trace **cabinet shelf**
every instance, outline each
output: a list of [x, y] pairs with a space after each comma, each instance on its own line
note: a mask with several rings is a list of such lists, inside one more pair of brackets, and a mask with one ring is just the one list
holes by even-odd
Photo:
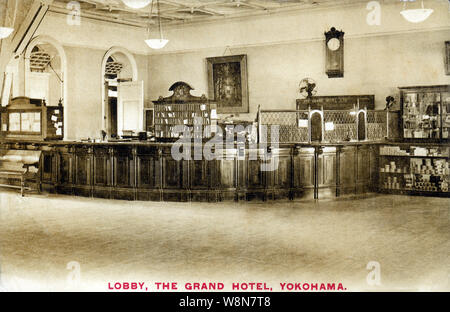
[[412, 193], [417, 193], [421, 195], [425, 195], [426, 194], [436, 196], [436, 195], [440, 196], [444, 196], [446, 197], [450, 196], [450, 192], [436, 191], [427, 191], [416, 189], [405, 189], [407, 188], [399, 189], [392, 189], [380, 187], [379, 190], [383, 191], [384, 192], [392, 193], [394, 194], [399, 192]]
[[63, 139], [64, 123], [64, 111], [63, 106], [46, 106], [45, 101], [38, 99], [32, 99], [25, 97], [17, 97], [12, 99], [8, 105], [0, 111], [0, 118], [1, 122], [0, 135], [6, 138], [44, 140], [56, 140]]
[[[438, 196], [448, 196], [448, 190], [450, 183], [450, 168], [449, 157], [441, 154], [448, 154], [450, 148], [445, 145], [436, 146], [436, 145], [427, 147], [423, 146], [418, 147], [413, 145], [407, 146], [403, 144], [402, 146], [381, 146], [379, 151], [383, 151], [387, 154], [391, 151], [394, 153], [400, 153], [403, 151], [413, 152], [413, 149], [418, 148], [422, 149], [421, 152], [428, 153], [439, 152], [440, 156], [393, 155], [387, 155], [380, 153], [379, 187], [383, 190], [388, 190], [393, 193], [414, 192], [420, 194], [428, 193]], [[402, 170], [402, 172], [395, 172], [398, 170]], [[420, 189], [421, 187], [426, 189]]]
[[211, 133], [205, 133], [206, 126], [214, 126], [216, 121], [216, 104], [203, 97], [197, 97], [190, 94], [191, 87], [187, 83], [181, 82], [177, 82], [171, 86], [169, 90], [175, 92], [172, 96], [154, 101], [154, 129], [156, 138], [165, 139], [177, 139], [181, 136], [173, 132], [175, 126], [184, 126], [194, 130], [201, 125], [202, 137], [207, 138], [211, 137]]
[[439, 156], [426, 156], [408, 155], [381, 155], [379, 156], [386, 157], [396, 157], [413, 158], [425, 158], [434, 159], [432, 158], [439, 159], [447, 159], [450, 157], [448, 156], [443, 156], [445, 155]]

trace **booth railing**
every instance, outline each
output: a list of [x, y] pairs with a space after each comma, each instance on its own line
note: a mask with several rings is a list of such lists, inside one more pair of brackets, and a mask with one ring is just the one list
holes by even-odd
[[278, 126], [278, 130], [279, 142], [285, 143], [308, 142], [309, 138], [308, 123], [303, 126], [299, 126], [299, 120], [308, 120], [308, 111], [294, 111], [286, 110], [284, 111], [281, 110], [277, 111], [260, 111], [258, 123], [259, 127], [258, 135], [261, 142], [272, 142], [272, 133], [275, 129], [274, 126]]
[[353, 110], [259, 110], [258, 117], [259, 133], [259, 141], [265, 143], [272, 142], [272, 135], [276, 135], [276, 127], [278, 127], [278, 143], [293, 143], [298, 142], [307, 143], [317, 141], [331, 143], [354, 141], [380, 141], [390, 137], [388, 124], [391, 117], [396, 113], [383, 110], [351, 109]]
[[367, 140], [375, 141], [382, 140], [386, 137], [388, 137], [388, 126], [387, 121], [389, 112], [384, 111], [367, 111], [367, 118], [366, 116], [367, 124]]

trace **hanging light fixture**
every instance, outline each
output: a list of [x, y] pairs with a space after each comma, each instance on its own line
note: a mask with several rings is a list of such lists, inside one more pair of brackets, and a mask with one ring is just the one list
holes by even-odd
[[[17, 2], [16, 0], [14, 7], [13, 19], [12, 24], [11, 22], [12, 27], [6, 27], [8, 26], [2, 27], [0, 27], [0, 40], [4, 39], [10, 36], [14, 30], [13, 25], [14, 25], [17, 11]], [[7, 16], [6, 15], [5, 21], [7, 20]], [[5, 11], [8, 13], [8, 10]]]
[[[432, 14], [434, 10], [432, 9], [425, 9], [424, 7], [423, 0], [422, 1], [422, 8], [420, 9], [405, 9], [400, 12], [401, 15], [408, 21], [414, 23], [419, 23], [424, 21]], [[406, 3], [405, 2], [404, 7], [406, 7]]]
[[153, 1], [151, 0], [122, 0], [124, 4], [131, 8], [136, 9], [140, 9], [145, 7], [151, 3]]
[[13, 28], [7, 27], [0, 27], [0, 39], [4, 39], [11, 35], [11, 34], [14, 30]]
[[[158, 17], [158, 22], [160, 37], [159, 39], [149, 39], [145, 40], [146, 43], [150, 48], [155, 49], [159, 49], [164, 48], [169, 41], [170, 40], [164, 39], [163, 40], [162, 28], [160, 14], [159, 0], [156, 1], [157, 5]], [[152, 2], [152, 6], [150, 14], [150, 19], [152, 15], [153, 4]], [[148, 29], [148, 34], [149, 32], [149, 27]]]

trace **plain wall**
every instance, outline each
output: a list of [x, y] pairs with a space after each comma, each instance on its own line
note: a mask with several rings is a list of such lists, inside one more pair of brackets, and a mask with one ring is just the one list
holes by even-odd
[[[450, 76], [445, 76], [445, 46], [444, 41], [449, 39], [449, 31], [444, 30], [415, 34], [400, 34], [360, 38], [345, 39], [344, 54], [344, 78], [328, 78], [325, 72], [325, 43], [320, 41], [235, 48], [231, 50], [232, 54], [247, 54], [250, 115], [240, 114], [243, 119], [254, 118], [259, 104], [264, 109], [295, 109], [295, 101], [299, 98], [298, 85], [301, 79], [307, 76], [317, 81], [318, 95], [342, 95], [375, 94], [376, 108], [384, 108], [386, 96], [390, 95], [398, 97], [397, 87], [413, 85], [450, 84]], [[151, 55], [149, 62], [149, 76], [153, 79], [149, 90], [150, 96], [156, 99], [161, 95], [166, 96], [168, 87], [175, 81], [185, 81], [195, 88], [194, 95], [208, 94], [208, 87], [206, 57], [222, 56], [223, 50], [214, 49], [195, 52], [175, 53], [164, 55]]]
[[[67, 57], [68, 69], [68, 86], [67, 113], [70, 117], [67, 130], [67, 139], [96, 138], [101, 138], [100, 133], [103, 119], [102, 112], [102, 80], [101, 76], [102, 70], [101, 66], [103, 58], [107, 51], [98, 49], [70, 47], [64, 47]], [[134, 55], [138, 69], [138, 80], [144, 80], [144, 100], [148, 102], [147, 84], [148, 80], [147, 76], [148, 60], [147, 56], [143, 55]]]
[[[434, 8], [433, 14], [423, 23], [410, 23], [399, 14], [403, 7], [398, 1], [380, 1], [380, 25], [370, 25], [367, 21], [368, 13], [367, 2], [353, 5], [343, 5], [330, 8], [321, 8], [262, 15], [251, 18], [236, 18], [215, 23], [195, 24], [178, 27], [165, 27], [165, 35], [170, 41], [167, 47], [159, 51], [152, 51], [149, 61], [149, 77], [153, 79], [148, 92], [152, 98], [169, 95], [168, 88], [175, 81], [185, 81], [195, 88], [194, 95], [208, 94], [206, 57], [246, 54], [248, 63], [249, 114], [240, 114], [240, 119], [254, 119], [259, 105], [264, 109], [295, 109], [295, 101], [299, 98], [298, 87], [300, 80], [307, 77], [317, 80], [318, 95], [342, 95], [375, 94], [376, 108], [381, 109], [385, 107], [385, 98], [389, 95], [399, 98], [399, 86], [449, 84], [450, 76], [445, 75], [445, 41], [450, 40], [450, 5], [444, 1], [427, 0], [424, 6]], [[325, 33], [332, 27], [344, 31], [344, 77], [329, 79], [325, 72]], [[408, 3], [408, 8], [415, 8], [418, 3]]]
[[[248, 54], [248, 78], [250, 114], [241, 114], [238, 118], [254, 120], [258, 105], [266, 109], [294, 109], [300, 80], [306, 77], [315, 79], [318, 86], [318, 95], [338, 95], [375, 94], [377, 108], [384, 108], [385, 96], [392, 95], [398, 97], [398, 86], [450, 84], [450, 76], [445, 75], [445, 41], [450, 39], [450, 15], [447, 1], [428, 0], [424, 5], [433, 7], [435, 11], [427, 21], [417, 24], [406, 22], [399, 13], [403, 6], [397, 1], [381, 1], [381, 24], [374, 26], [366, 22], [368, 11], [365, 2], [354, 5], [345, 5], [307, 10], [295, 10], [274, 14], [262, 11], [259, 16], [224, 19], [213, 21], [164, 27], [164, 36], [171, 41], [163, 50], [150, 50], [143, 41], [148, 38], [145, 29], [82, 18], [80, 26], [67, 25], [65, 15], [49, 11], [35, 35], [47, 35], [59, 41], [67, 54], [68, 96], [64, 103], [66, 110], [66, 139], [98, 138], [102, 129], [102, 88], [101, 65], [103, 57], [109, 49], [116, 46], [125, 48], [134, 54], [138, 68], [138, 79], [145, 82], [145, 100], [147, 105], [160, 96], [170, 96], [168, 89], [175, 81], [185, 81], [194, 87], [194, 95], [208, 94], [206, 58], [227, 55]], [[345, 55], [344, 78], [330, 79], [325, 75], [325, 42], [324, 33], [333, 26], [345, 32]]]

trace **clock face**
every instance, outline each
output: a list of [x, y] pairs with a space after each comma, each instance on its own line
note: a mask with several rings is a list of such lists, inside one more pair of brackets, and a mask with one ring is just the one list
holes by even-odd
[[339, 49], [340, 47], [340, 40], [336, 38], [333, 38], [329, 40], [327, 44], [328, 48], [332, 51], [335, 51]]

